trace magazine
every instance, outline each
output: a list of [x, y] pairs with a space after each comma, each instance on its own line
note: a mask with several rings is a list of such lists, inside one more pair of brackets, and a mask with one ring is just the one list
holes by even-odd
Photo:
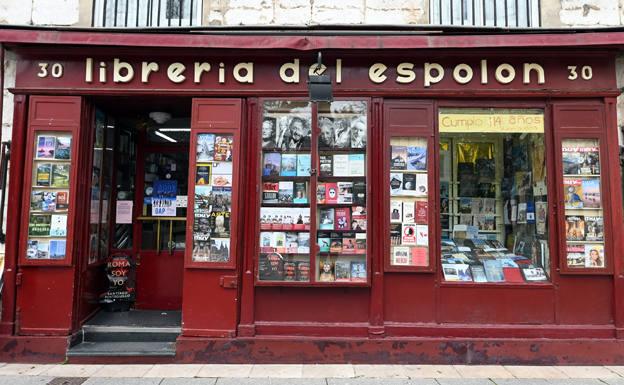
[[[214, 161], [232, 161], [232, 156], [233, 136], [229, 135], [221, 135], [215, 137], [214, 152]], [[229, 240], [228, 242], [228, 248], [229, 246]], [[219, 256], [216, 257], [219, 258]]]
[[54, 159], [55, 155], [56, 139], [54, 136], [50, 136], [40, 135], [37, 139], [36, 159]]
[[407, 147], [403, 146], [391, 146], [391, 170], [407, 170]]
[[566, 239], [570, 241], [580, 241], [585, 240], [585, 221], [584, 216], [575, 216], [567, 215], [565, 218], [565, 223]]
[[409, 146], [407, 149], [407, 170], [427, 170], [427, 148], [423, 147]]
[[601, 268], [605, 267], [604, 244], [585, 244], [584, 247], [585, 267], [592, 268]]
[[212, 163], [205, 163], [203, 164], [197, 164], [196, 168], [195, 183], [197, 185], [206, 185], [211, 183], [211, 179], [212, 175], [211, 171], [212, 169]]
[[565, 175], [595, 175], [600, 174], [599, 149], [597, 146], [588, 146], [562, 146], [563, 170]]
[[60, 136], [56, 138], [56, 144], [54, 152], [54, 159], [65, 160], [69, 160], [71, 153], [71, 137], [67, 136]]
[[202, 134], [197, 134], [197, 140], [196, 161], [199, 162], [214, 161], [214, 156], [215, 134]]
[[53, 164], [52, 168], [51, 187], [64, 188], [69, 188], [70, 168], [70, 164]]
[[604, 225], [602, 216], [585, 216], [585, 239], [588, 241], [604, 241]]
[[35, 183], [36, 186], [41, 186], [48, 187], [50, 186], [52, 166], [50, 163], [39, 163], [36, 168]]
[[567, 244], [567, 267], [585, 267], [585, 246], [581, 244]]
[[582, 199], [583, 195], [582, 180], [578, 179], [564, 178], [563, 182], [564, 184], [564, 199], [565, 209], [576, 209], [583, 208], [583, 201]]
[[582, 194], [581, 196], [583, 208], [601, 208], [601, 201], [600, 180], [597, 178], [588, 178], [586, 179], [582, 179], [581, 186], [581, 190]]

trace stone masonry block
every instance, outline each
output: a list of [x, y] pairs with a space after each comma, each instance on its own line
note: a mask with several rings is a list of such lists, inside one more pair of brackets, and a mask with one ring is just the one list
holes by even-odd
[[34, 24], [41, 25], [72, 25], [79, 22], [79, 0], [33, 0], [32, 20]]
[[0, 2], [0, 24], [12, 24], [16, 25], [21, 24], [31, 24], [32, 20], [32, 1], [14, 0], [5, 0]]
[[343, 9], [313, 8], [312, 11], [312, 24], [362, 24], [364, 21], [364, 12], [360, 9]]
[[278, 25], [307, 25], [311, 23], [311, 11], [310, 7], [285, 8], [277, 7], [276, 6], [274, 16], [274, 23]]
[[271, 24], [273, 20], [273, 8], [266, 8], [261, 10], [251, 9], [231, 9], [226, 12], [224, 16], [225, 25], [264, 25]]
[[610, 25], [620, 25], [619, 7], [618, 0], [562, 0], [561, 5], [560, 17], [562, 24], [570, 26]]
[[392, 25], [403, 25], [412, 24], [410, 25], [418, 24], [424, 12], [422, 9], [404, 10], [380, 10], [367, 8], [365, 15], [365, 24]]

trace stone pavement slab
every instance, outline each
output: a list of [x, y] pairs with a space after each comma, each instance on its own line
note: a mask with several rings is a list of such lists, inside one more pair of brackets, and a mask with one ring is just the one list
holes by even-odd
[[351, 378], [355, 377], [355, 373], [354, 368], [352, 365], [318, 364], [320, 365], [303, 365], [302, 370], [302, 378]]
[[146, 377], [175, 378], [188, 378], [195, 377], [203, 365], [181, 365], [167, 364], [165, 365], [155, 365], [143, 376]]
[[254, 365], [248, 364], [242, 364], [238, 365], [230, 364], [208, 364], [202, 366], [199, 371], [196, 375], [198, 377], [230, 377], [235, 378], [243, 377], [248, 377]]
[[269, 378], [218, 378], [216, 384], [217, 385], [271, 385], [271, 382]]
[[[164, 378], [160, 384], [161, 385], [215, 385], [217, 378]], [[125, 383], [122, 385], [126, 385]]]
[[353, 365], [355, 377], [374, 378], [401, 378], [408, 379], [409, 377], [406, 372], [405, 368], [401, 365]]
[[91, 377], [123, 377], [127, 378], [132, 377], [143, 377], [148, 371], [154, 367], [154, 365], [106, 365], [94, 373]]
[[81, 385], [146, 385], [159, 385], [163, 379], [160, 378], [153, 378], [119, 377], [108, 378], [96, 377], [91, 377]]
[[559, 378], [569, 378], [566, 374], [559, 370], [558, 367], [550, 366], [524, 366], [504, 365], [505, 369], [511, 373], [514, 377], [527, 379], [528, 378], [544, 379]]
[[606, 384], [611, 385], [624, 385], [624, 378], [608, 378], [604, 379], [600, 379]]
[[[624, 377], [624, 366], [606, 366], [604, 367], [611, 371], [612, 371], [623, 377]], [[0, 370], [2, 369], [1, 367]]]
[[547, 379], [549, 385], [604, 385], [604, 382], [597, 379], [583, 379], [575, 378], [577, 379], [570, 378], [566, 379]]
[[462, 378], [513, 378], [514, 376], [502, 366], [498, 365], [452, 365], [458, 371]]
[[363, 378], [341, 379], [337, 379], [327, 378], [327, 385], [438, 385], [434, 379], [407, 379], [391, 378], [387, 379], [375, 378]]
[[59, 377], [90, 377], [96, 372], [101, 369], [105, 365], [84, 365], [69, 364], [65, 365], [53, 365], [48, 369], [41, 373], [46, 376]]
[[403, 370], [409, 378], [461, 378], [461, 376], [457, 370], [453, 366], [449, 365], [403, 365]]
[[302, 378], [303, 365], [299, 364], [285, 365], [274, 365], [271, 364], [267, 365], [254, 365], [249, 375], [250, 378], [269, 378], [267, 377], [276, 378]]
[[0, 376], [0, 385], [44, 385], [48, 383], [53, 380], [53, 377], [41, 376], [36, 376], [14, 375], [10, 375], [4, 376]]
[[605, 367], [599, 366], [558, 366], [559, 371], [560, 370], [571, 378], [576, 378], [580, 379], [585, 378], [595, 379], [602, 378], [619, 378], [620, 376], [616, 373], [610, 370]]
[[39, 375], [50, 368], [55, 365], [41, 364], [8, 364], [0, 367], [0, 375]]
[[491, 379], [497, 385], [549, 385], [548, 380], [535, 378], [529, 379], [523, 378], [525, 379]]
[[443, 379], [436, 379], [439, 385], [495, 385], [495, 383], [488, 379], [463, 378], [445, 378]]
[[296, 378], [292, 379], [284, 378], [270, 378], [270, 385], [327, 385], [326, 379], [322, 378]]

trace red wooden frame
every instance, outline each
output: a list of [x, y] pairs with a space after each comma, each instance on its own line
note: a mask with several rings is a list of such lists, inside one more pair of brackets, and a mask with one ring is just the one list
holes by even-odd
[[[22, 203], [22, 220], [20, 233], [19, 260], [19, 265], [50, 266], [71, 266], [73, 262], [76, 239], [74, 235], [74, 227], [78, 187], [77, 178], [78, 158], [80, 143], [80, 123], [81, 97], [65, 97], [61, 99], [57, 97], [34, 96], [30, 100], [28, 130], [26, 141], [26, 149]], [[33, 167], [35, 160], [35, 141], [38, 134], [47, 132], [64, 132], [72, 135], [70, 159], [70, 177], [68, 190], [69, 194], [69, 207], [67, 213], [66, 253], [64, 259], [28, 259], [26, 256], [31, 193], [32, 189]], [[48, 115], [38, 107], [44, 104], [55, 104], [54, 109], [62, 109], [66, 115], [64, 118]]]
[[[376, 140], [372, 135], [373, 131], [372, 126], [372, 104], [370, 98], [358, 98], [338, 97], [333, 101], [361, 101], [367, 104], [367, 141], [366, 154], [367, 224], [367, 250], [365, 255], [367, 274], [367, 281], [357, 281], [351, 282], [347, 281], [321, 282], [316, 280], [318, 247], [317, 238], [317, 205], [316, 192], [319, 175], [318, 171], [315, 175], [310, 176], [309, 198], [310, 216], [310, 281], [262, 281], [258, 279], [259, 257], [260, 253], [259, 238], [261, 229], [257, 220], [254, 226], [254, 243], [249, 248], [253, 250], [254, 278], [255, 286], [335, 287], [371, 287], [371, 275], [375, 241], [370, 238], [372, 222], [368, 220], [375, 211], [371, 209], [374, 204], [373, 195], [373, 189], [371, 185], [373, 168], [372, 164], [373, 152], [369, 148]], [[310, 106], [311, 122], [311, 144], [310, 155], [315, 169], [320, 171], [318, 141], [318, 136], [320, 132], [318, 125], [318, 104], [311, 102]], [[292, 97], [285, 97], [281, 98], [260, 98], [255, 110], [256, 118], [255, 117], [256, 126], [249, 128], [259, 132], [261, 128], [264, 102], [276, 100], [295, 101], [308, 101], [304, 98]], [[257, 180], [262, 181], [262, 170], [260, 166], [262, 162], [261, 136], [257, 136], [254, 146], [255, 161], [253, 169], [258, 176]], [[254, 200], [254, 205], [255, 218], [259, 218], [259, 214], [262, 203], [261, 189]]]

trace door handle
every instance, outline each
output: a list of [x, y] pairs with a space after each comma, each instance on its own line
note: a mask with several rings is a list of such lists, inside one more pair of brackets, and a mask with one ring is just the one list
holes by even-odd
[[136, 256], [135, 262], [136, 266], [138, 266], [142, 263], [140, 263], [141, 259], [140, 253], [137, 253]]

